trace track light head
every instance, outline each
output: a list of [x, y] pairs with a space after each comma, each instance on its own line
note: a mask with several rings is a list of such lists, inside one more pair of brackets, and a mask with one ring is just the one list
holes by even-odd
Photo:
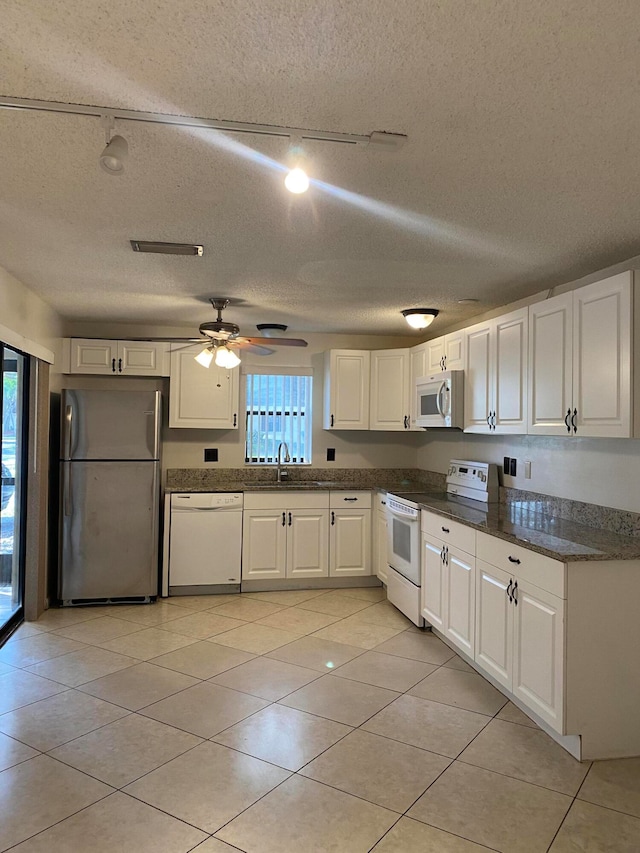
[[117, 135], [112, 137], [104, 149], [100, 157], [100, 165], [103, 170], [111, 175], [120, 175], [124, 173], [124, 166], [128, 153], [128, 142], [121, 136]]

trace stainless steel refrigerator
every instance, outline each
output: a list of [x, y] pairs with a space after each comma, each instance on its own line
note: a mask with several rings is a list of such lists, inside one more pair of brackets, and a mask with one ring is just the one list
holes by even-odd
[[59, 579], [59, 597], [62, 603], [69, 605], [101, 600], [148, 600], [158, 593], [158, 567], [161, 394], [156, 391], [103, 391], [66, 389], [62, 391], [61, 408], [60, 516], [61, 520]]

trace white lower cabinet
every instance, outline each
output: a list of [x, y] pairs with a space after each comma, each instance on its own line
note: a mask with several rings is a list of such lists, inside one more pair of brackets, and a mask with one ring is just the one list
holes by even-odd
[[330, 548], [329, 573], [330, 577], [351, 576], [367, 576], [371, 574], [371, 492], [366, 491], [358, 492], [332, 492], [330, 499]]
[[508, 587], [512, 580], [509, 574], [478, 559], [476, 565], [477, 580], [476, 643], [475, 660], [485, 671], [510, 691], [512, 684], [513, 638], [513, 609], [507, 594]]
[[387, 529], [386, 500], [386, 494], [378, 494], [376, 497], [375, 528], [373, 538], [373, 552], [372, 556], [373, 570], [379, 580], [386, 584], [388, 575], [388, 549], [387, 540], [388, 536]]

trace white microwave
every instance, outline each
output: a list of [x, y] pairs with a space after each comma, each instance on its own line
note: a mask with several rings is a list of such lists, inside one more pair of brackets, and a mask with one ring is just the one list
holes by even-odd
[[415, 382], [416, 408], [416, 425], [424, 428], [435, 427], [455, 428], [462, 429], [464, 425], [463, 418], [463, 406], [464, 402], [463, 389], [464, 372], [459, 370], [441, 372], [428, 376], [417, 378]]

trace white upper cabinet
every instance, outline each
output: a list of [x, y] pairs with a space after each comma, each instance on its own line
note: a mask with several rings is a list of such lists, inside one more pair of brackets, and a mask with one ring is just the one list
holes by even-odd
[[332, 350], [325, 353], [324, 396], [324, 417], [323, 428], [328, 429], [353, 430], [369, 430], [370, 361], [370, 352], [353, 350]]
[[630, 437], [632, 433], [632, 322], [632, 273], [628, 271], [604, 280], [530, 306], [529, 380], [530, 384], [528, 431], [533, 434], [597, 437]]
[[417, 414], [417, 405], [416, 382], [418, 378], [428, 375], [429, 346], [431, 342], [427, 342], [411, 348], [410, 353], [410, 366], [409, 387], [410, 429], [414, 431], [422, 431], [422, 428], [416, 425]]
[[169, 345], [163, 342], [105, 340], [72, 338], [64, 340], [64, 351], [63, 362], [65, 366], [65, 373], [78, 374], [147, 376], [164, 376], [169, 375], [168, 359]]
[[417, 375], [421, 376], [430, 375], [444, 370], [445, 358], [445, 335], [436, 339], [431, 340], [422, 345], [426, 349], [424, 368], [424, 372]]
[[465, 431], [479, 433], [527, 433], [527, 400], [528, 312], [526, 307], [465, 329], [466, 362], [465, 367]]
[[410, 429], [409, 395], [410, 375], [410, 350], [406, 348], [375, 351], [371, 352], [371, 374], [370, 429], [393, 431]]
[[425, 371], [422, 375], [431, 375], [440, 371], [464, 369], [465, 330], [461, 330], [427, 342], [423, 345], [426, 349]]
[[228, 370], [217, 367], [213, 362], [209, 368], [205, 368], [194, 360], [203, 347], [199, 344], [193, 347], [182, 348], [171, 353], [170, 393], [169, 398], [169, 426], [180, 428], [223, 429], [237, 429], [239, 418], [239, 368]]

